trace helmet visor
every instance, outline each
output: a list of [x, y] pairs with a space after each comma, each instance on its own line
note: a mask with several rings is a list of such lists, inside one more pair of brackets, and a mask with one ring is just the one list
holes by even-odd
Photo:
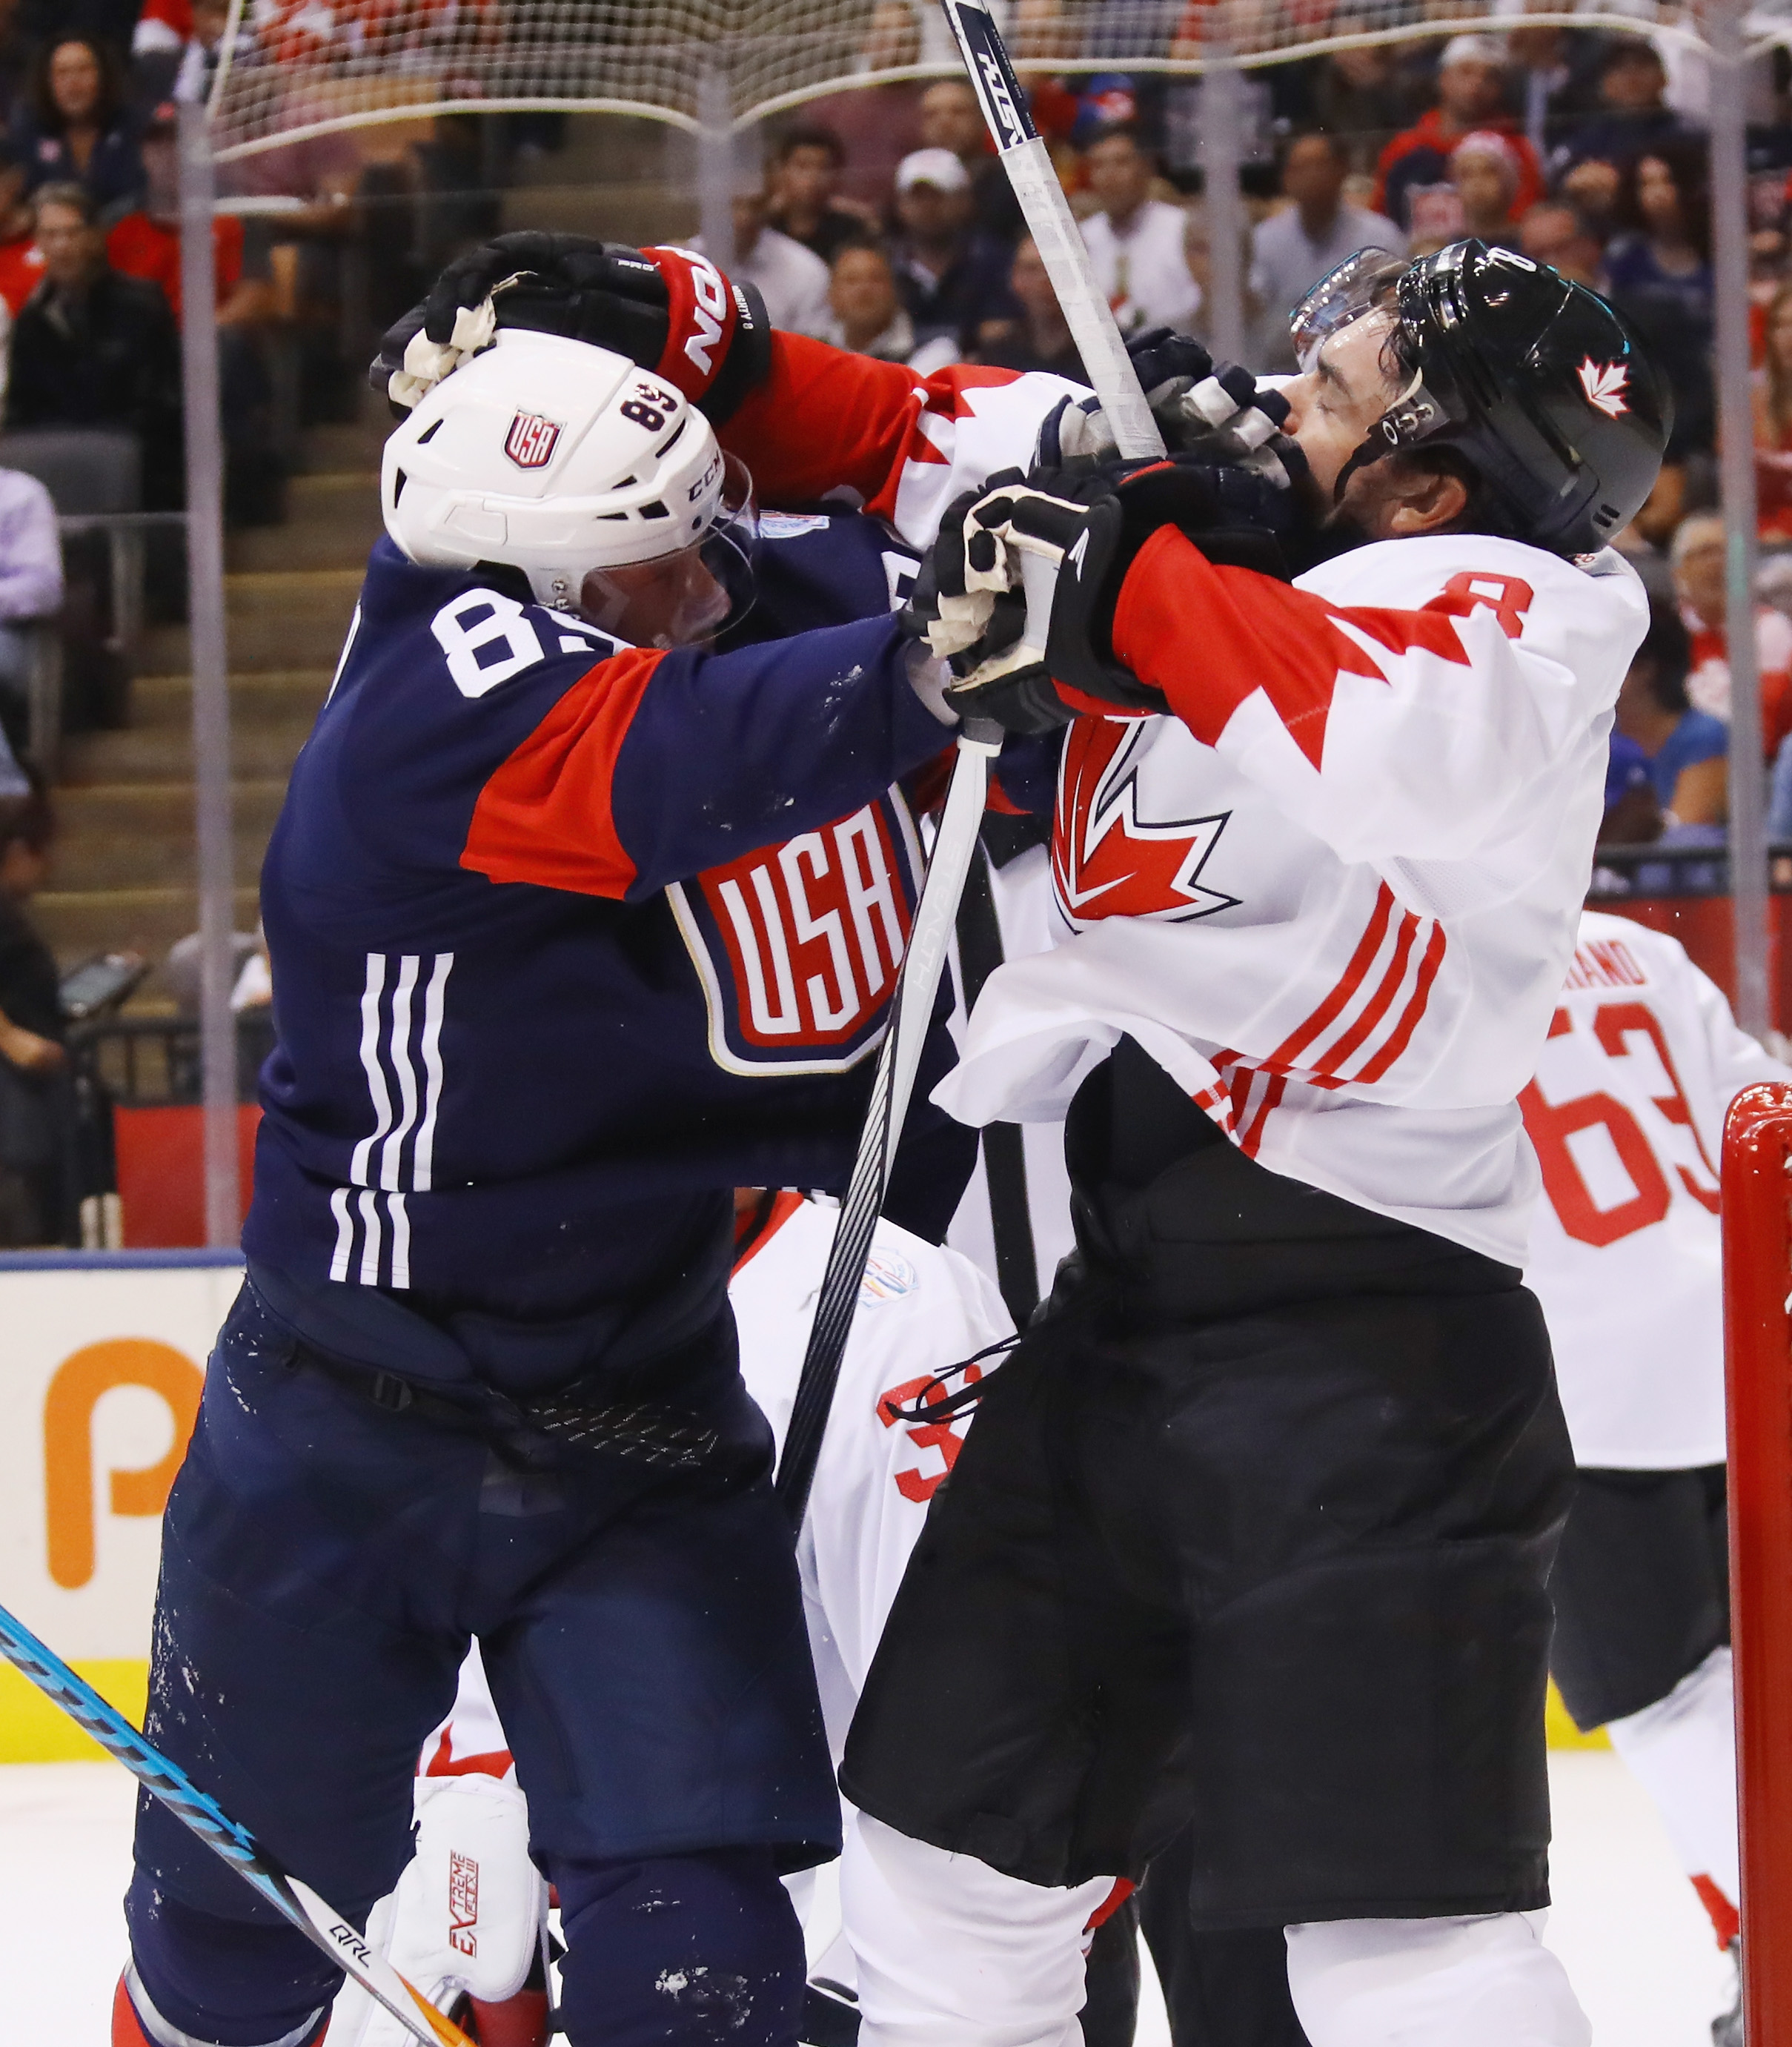
[[753, 603], [758, 523], [750, 475], [736, 457], [726, 456], [722, 486], [710, 523], [699, 540], [674, 552], [649, 561], [590, 570], [584, 578], [577, 609], [592, 623], [637, 646], [669, 649], [702, 645], [744, 618]]
[[1302, 373], [1310, 373], [1322, 347], [1329, 339], [1373, 312], [1396, 310], [1398, 281], [1407, 266], [1407, 259], [1377, 249], [1364, 249], [1351, 256], [1313, 288], [1291, 315], [1290, 330], [1295, 358]]

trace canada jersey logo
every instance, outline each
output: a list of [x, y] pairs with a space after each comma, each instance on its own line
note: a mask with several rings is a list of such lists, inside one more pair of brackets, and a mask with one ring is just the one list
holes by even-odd
[[520, 411], [513, 417], [505, 443], [505, 453], [517, 466], [528, 470], [545, 467], [552, 458], [561, 431], [559, 424], [539, 415]]
[[1229, 812], [1176, 822], [1140, 818], [1137, 783], [1148, 722], [1083, 719], [1071, 727], [1062, 768], [1051, 858], [1055, 893], [1062, 914], [1075, 929], [1114, 915], [1167, 921], [1190, 921], [1236, 905], [1238, 900], [1202, 884], [1200, 876], [1229, 818]]
[[751, 853], [667, 890], [668, 903], [705, 991], [710, 1056], [725, 1071], [749, 1077], [846, 1072], [881, 1043], [916, 900], [921, 860], [911, 817], [895, 790], [823, 828]]
[[1622, 363], [1595, 364], [1590, 358], [1583, 359], [1577, 373], [1585, 397], [1592, 405], [1611, 418], [1617, 418], [1631, 410], [1624, 394], [1628, 385], [1628, 367]]

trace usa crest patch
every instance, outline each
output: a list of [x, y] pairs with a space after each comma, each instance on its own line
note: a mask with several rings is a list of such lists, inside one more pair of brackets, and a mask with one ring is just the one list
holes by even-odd
[[820, 830], [747, 854], [665, 892], [706, 993], [711, 1057], [724, 1070], [748, 1078], [847, 1072], [881, 1042], [896, 976], [907, 944], [923, 865], [911, 818], [899, 791], [894, 791]]
[[561, 430], [559, 424], [539, 415], [519, 411], [513, 418], [504, 449], [510, 461], [524, 470], [545, 467], [552, 458]]

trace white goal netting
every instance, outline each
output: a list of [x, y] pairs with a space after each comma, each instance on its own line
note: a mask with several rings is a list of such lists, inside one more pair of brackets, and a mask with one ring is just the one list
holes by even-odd
[[[562, 108], [641, 114], [694, 130], [722, 118], [741, 128], [829, 92], [957, 72], [958, 60], [934, 0], [236, 0], [212, 98], [214, 145], [220, 159], [244, 157], [312, 136], [442, 112]], [[1350, 45], [1430, 38], [1469, 29], [1548, 23], [1639, 29], [1686, 44], [1702, 42], [1701, 0], [1624, 0], [1540, 9], [1533, 0], [998, 0], [994, 10], [1022, 71], [1198, 72], [1217, 60], [1261, 66]], [[1792, 0], [1767, 0], [1748, 17], [1752, 43], [1792, 42]]]

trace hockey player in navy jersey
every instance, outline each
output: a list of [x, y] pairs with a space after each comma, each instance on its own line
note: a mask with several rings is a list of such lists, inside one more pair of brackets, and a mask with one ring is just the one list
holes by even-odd
[[[447, 1709], [468, 1637], [478, 1636], [532, 1809], [533, 1854], [558, 1890], [567, 1943], [562, 2022], [574, 2044], [791, 2041], [803, 1953], [780, 1876], [836, 1852], [838, 1822], [788, 1532], [770, 1498], [768, 1430], [741, 1386], [726, 1299], [734, 1186], [842, 1183], [916, 887], [914, 831], [898, 785], [948, 743], [937, 668], [888, 609], [896, 582], [959, 487], [1026, 455], [1063, 384], [1008, 378], [983, 412], [941, 381], [876, 451], [884, 527], [811, 513], [780, 524], [787, 609], [831, 592], [848, 624], [767, 640], [736, 628], [751, 539], [747, 481], [697, 402], [724, 418], [754, 354], [776, 399], [778, 351], [755, 304], [697, 259], [664, 251], [659, 355], [705, 366], [681, 381], [577, 339], [488, 328], [439, 358], [385, 453], [385, 521], [330, 698], [297, 766], [262, 877], [279, 1043], [265, 1072], [246, 1286], [219, 1341], [197, 1428], [165, 1519], [147, 1726], [291, 1871], [354, 1913], [390, 1888], [408, 1854], [412, 1770], [419, 1741]], [[114, 2040], [126, 2047], [305, 2047], [320, 2037], [337, 1974], [149, 1803], [140, 1817]], [[782, 502], [811, 499], [779, 440], [801, 439], [812, 412], [801, 405], [753, 430]]]

